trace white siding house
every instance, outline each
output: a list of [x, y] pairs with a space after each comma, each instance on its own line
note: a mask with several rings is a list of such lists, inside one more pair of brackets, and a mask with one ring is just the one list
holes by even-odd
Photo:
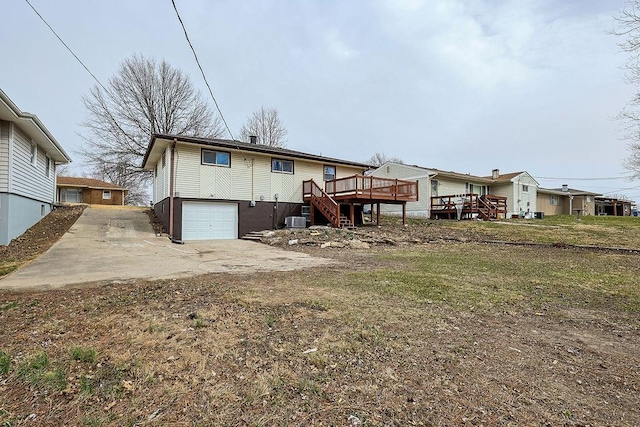
[[70, 158], [35, 115], [22, 112], [0, 89], [0, 245], [7, 245], [14, 238], [21, 234], [51, 211], [55, 199], [56, 187], [56, 165], [70, 163]]
[[[431, 214], [431, 198], [439, 196], [465, 194], [470, 193], [487, 194], [490, 188], [491, 180], [487, 178], [431, 168], [426, 168], [414, 165], [408, 165], [392, 162], [388, 162], [372, 172], [373, 176], [384, 178], [393, 178], [411, 180], [418, 180], [419, 198], [417, 202], [407, 202], [407, 214], [411, 216], [429, 218]], [[380, 212], [396, 215], [401, 213], [401, 206], [383, 205]]]
[[507, 201], [508, 211], [512, 214], [530, 213], [531, 214], [537, 211], [537, 190], [539, 183], [527, 172], [517, 172], [500, 175], [497, 170], [494, 170], [494, 175], [491, 177], [493, 182], [491, 189], [492, 194], [499, 196], [507, 197]]
[[[414, 165], [409, 165], [392, 162], [388, 162], [373, 171], [371, 175], [376, 177], [415, 180], [419, 181], [419, 201], [407, 203], [407, 215], [431, 218], [431, 197], [451, 195], [474, 194], [482, 195], [490, 194], [507, 198], [508, 213], [515, 214], [537, 211], [536, 201], [537, 195], [536, 190], [540, 184], [526, 172], [518, 172], [501, 175], [498, 169], [494, 169], [491, 176], [478, 176], [433, 168], [426, 168]], [[395, 215], [401, 213], [401, 206], [393, 205], [382, 205], [381, 212]]]
[[[226, 238], [237, 238], [249, 232], [273, 228], [282, 224], [286, 216], [300, 215], [303, 202], [303, 181], [312, 179], [321, 186], [326, 178], [337, 178], [362, 174], [369, 168], [365, 164], [261, 145], [236, 141], [166, 135], [153, 135], [142, 164], [144, 169], [153, 171], [153, 204], [155, 212], [174, 239], [187, 240]], [[170, 197], [173, 183], [173, 198]]]

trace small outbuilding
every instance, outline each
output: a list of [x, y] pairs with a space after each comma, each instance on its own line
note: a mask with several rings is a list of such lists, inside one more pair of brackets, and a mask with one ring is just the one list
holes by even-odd
[[117, 185], [93, 178], [71, 177], [58, 176], [56, 196], [58, 202], [65, 203], [79, 203], [109, 205], [124, 205], [126, 195], [128, 190]]

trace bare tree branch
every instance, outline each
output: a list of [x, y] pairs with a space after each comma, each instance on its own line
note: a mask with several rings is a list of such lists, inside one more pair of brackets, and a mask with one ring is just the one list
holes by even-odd
[[249, 142], [249, 136], [257, 136], [257, 143], [274, 147], [284, 147], [286, 143], [286, 136], [288, 132], [284, 125], [281, 121], [276, 108], [265, 108], [263, 105], [259, 110], [254, 112], [247, 120], [240, 130], [240, 138], [244, 141]]
[[380, 152], [377, 152], [369, 158], [365, 163], [373, 166], [378, 167], [382, 165], [387, 162], [392, 162], [404, 164], [403, 160], [397, 157], [392, 157]]
[[[624, 41], [618, 44], [622, 51], [629, 54], [625, 67], [627, 71], [626, 82], [637, 87], [640, 86], [640, 0], [628, 0], [626, 8], [621, 11], [619, 16], [614, 18], [620, 29], [610, 32], [615, 35], [624, 37]], [[624, 123], [624, 137], [630, 141], [629, 148], [629, 156], [624, 163], [624, 167], [632, 173], [632, 179], [640, 179], [640, 92], [636, 92], [616, 118]]]
[[153, 58], [146, 58], [141, 55], [135, 55], [123, 61], [117, 74], [110, 79], [105, 90], [96, 85], [81, 99], [88, 113], [83, 125], [88, 130], [82, 137], [85, 142], [80, 152], [95, 174], [105, 180], [129, 189], [128, 203], [147, 201], [146, 189], [151, 179], [151, 172], [141, 170], [141, 162], [152, 134], [157, 133], [209, 137], [219, 137], [224, 133], [220, 119], [182, 71], [173, 67], [165, 61], [158, 63]]

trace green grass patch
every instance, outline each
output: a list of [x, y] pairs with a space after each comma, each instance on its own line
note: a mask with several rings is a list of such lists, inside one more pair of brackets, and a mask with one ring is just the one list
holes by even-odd
[[97, 354], [95, 350], [91, 348], [87, 348], [76, 346], [71, 350], [71, 354], [72, 360], [78, 361], [84, 363], [95, 363], [97, 359]]
[[11, 356], [7, 353], [3, 351], [0, 351], [0, 375], [7, 375], [9, 372], [11, 364]]
[[18, 306], [18, 302], [16, 301], [11, 301], [13, 302], [9, 302], [2, 305], [0, 305], [0, 311], [6, 311], [10, 309], [14, 308]]
[[6, 275], [10, 274], [18, 268], [20, 264], [19, 263], [11, 262], [0, 262], [0, 277]]
[[58, 390], [65, 390], [67, 383], [65, 371], [62, 368], [58, 367], [51, 369], [49, 357], [46, 352], [41, 352], [33, 357], [32, 359], [20, 365], [18, 372], [18, 376], [34, 386], [44, 386]]
[[438, 246], [436, 250], [417, 249], [396, 251], [380, 256], [386, 267], [371, 271], [358, 271], [349, 273], [343, 281], [324, 282], [324, 286], [345, 286], [363, 293], [374, 293], [396, 297], [463, 307], [470, 307], [490, 310], [497, 309], [507, 309], [514, 306], [531, 309], [539, 309], [546, 306], [588, 308], [592, 309], [613, 308], [624, 311], [635, 311], [640, 309], [640, 290], [636, 285], [640, 267], [636, 256], [596, 253], [557, 249], [531, 250], [525, 247], [462, 244]]

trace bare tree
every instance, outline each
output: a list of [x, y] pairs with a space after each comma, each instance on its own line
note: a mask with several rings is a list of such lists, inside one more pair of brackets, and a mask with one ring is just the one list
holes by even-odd
[[255, 111], [247, 120], [240, 130], [240, 136], [243, 141], [249, 142], [249, 136], [257, 136], [257, 143], [274, 147], [284, 147], [286, 143], [286, 136], [288, 132], [278, 115], [278, 111], [274, 108], [265, 108], [263, 105], [259, 110]]
[[83, 136], [85, 143], [80, 152], [91, 169], [97, 174], [120, 181], [113, 184], [131, 186], [129, 195], [132, 200], [137, 197], [137, 192], [149, 184], [151, 173], [141, 169], [141, 163], [151, 136], [153, 133], [210, 137], [221, 136], [223, 129], [220, 119], [182, 71], [173, 67], [164, 60], [158, 63], [153, 58], [146, 58], [141, 55], [135, 55], [122, 62], [118, 73], [108, 81], [106, 88], [96, 85], [82, 99], [89, 116], [82, 125], [89, 131]]
[[99, 165], [90, 173], [91, 177], [112, 183], [128, 190], [125, 199], [125, 204], [140, 206], [147, 205], [150, 199], [147, 187], [147, 177], [143, 174], [131, 174], [127, 169], [127, 162], [123, 162], [118, 165], [108, 164]]
[[404, 164], [403, 160], [397, 157], [392, 157], [380, 152], [377, 152], [369, 158], [365, 163], [373, 166], [378, 167], [382, 165], [387, 162], [392, 162]]
[[[612, 34], [624, 37], [624, 41], [618, 44], [622, 51], [629, 54], [625, 67], [627, 71], [626, 80], [637, 88], [640, 86], [640, 0], [627, 0], [627, 6], [615, 18], [620, 29], [612, 31]], [[625, 168], [632, 172], [633, 178], [640, 179], [640, 94], [636, 88], [636, 92], [617, 117], [625, 123], [626, 138], [630, 141], [629, 148], [630, 153], [624, 164]]]

